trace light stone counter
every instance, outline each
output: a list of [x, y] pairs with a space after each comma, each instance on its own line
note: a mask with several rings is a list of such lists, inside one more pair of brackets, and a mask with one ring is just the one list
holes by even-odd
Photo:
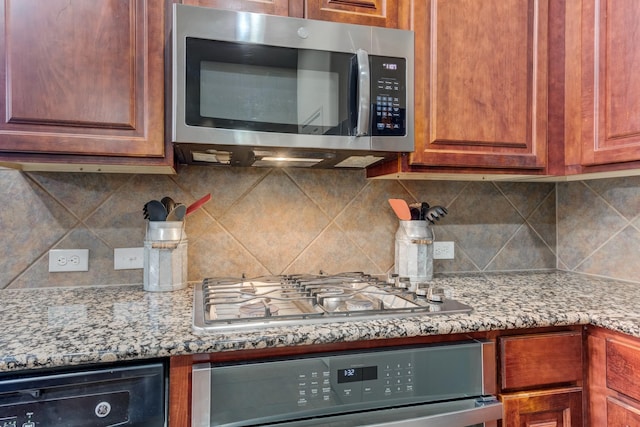
[[141, 285], [75, 288], [46, 288], [0, 291], [0, 371], [5, 371], [162, 357], [184, 354], [285, 346], [291, 346], [387, 338], [552, 326], [591, 324], [640, 337], [640, 285], [560, 272], [530, 273], [446, 276], [436, 278], [433, 284], [453, 290], [456, 299], [473, 306], [474, 311], [469, 314], [417, 316], [409, 318], [351, 322], [309, 326], [263, 329], [254, 332], [197, 334], [192, 331], [192, 288], [166, 293], [145, 292]]

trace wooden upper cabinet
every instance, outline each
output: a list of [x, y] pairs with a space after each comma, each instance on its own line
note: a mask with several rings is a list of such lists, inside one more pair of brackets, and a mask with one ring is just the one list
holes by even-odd
[[188, 5], [214, 8], [228, 10], [232, 10], [283, 16], [302, 17], [303, 9], [303, 0], [213, 0], [183, 0], [182, 3]]
[[33, 153], [91, 156], [117, 156], [159, 159], [163, 162], [173, 157], [165, 152], [164, 123], [164, 76], [165, 2], [146, 0], [103, 0], [99, 1], [37, 0], [8, 0], [0, 3], [0, 92], [4, 100], [0, 104], [0, 157], [7, 153]]
[[269, 0], [265, 1], [251, 0], [181, 0], [184, 4], [230, 10], [235, 10], [276, 15], [288, 16], [328, 21], [349, 23], [394, 28], [409, 28], [410, 0], [352, 0], [348, 1], [324, 0]]
[[548, 22], [549, 17], [548, 0], [431, 0], [414, 3], [414, 29], [416, 37], [416, 69], [415, 73], [416, 113], [415, 129], [416, 147], [410, 161], [412, 165], [495, 168], [541, 169], [546, 166], [547, 138]]
[[409, 8], [409, 1], [403, 0], [353, 0], [349, 1], [331, 0], [305, 0], [305, 18], [330, 21], [376, 26], [391, 28], [408, 28], [410, 11]]
[[584, 0], [582, 4], [581, 30], [582, 46], [581, 64], [582, 80], [582, 145], [581, 164], [587, 166], [640, 160], [640, 74], [638, 70], [640, 58], [640, 4], [637, 0]]

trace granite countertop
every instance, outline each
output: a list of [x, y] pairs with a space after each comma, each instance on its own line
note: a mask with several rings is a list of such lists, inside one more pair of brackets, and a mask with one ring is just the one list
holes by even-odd
[[162, 357], [185, 354], [375, 339], [536, 327], [590, 324], [640, 337], [640, 285], [563, 272], [528, 273], [446, 276], [434, 278], [434, 285], [451, 290], [457, 299], [475, 308], [471, 314], [435, 315], [291, 327], [272, 328], [238, 333], [217, 333], [195, 334], [192, 329], [193, 287], [177, 291], [157, 293], [144, 291], [142, 285], [130, 285], [76, 288], [44, 288], [0, 291], [0, 371], [5, 371]]

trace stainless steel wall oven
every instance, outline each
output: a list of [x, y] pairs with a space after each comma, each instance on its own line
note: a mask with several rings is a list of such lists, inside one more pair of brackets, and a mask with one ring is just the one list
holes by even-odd
[[495, 398], [495, 343], [474, 340], [470, 341], [422, 346], [398, 347], [314, 355], [304, 357], [235, 364], [194, 364], [192, 375], [192, 427], [225, 426], [339, 426], [344, 427], [363, 426], [444, 427], [495, 426], [502, 417], [502, 404]]

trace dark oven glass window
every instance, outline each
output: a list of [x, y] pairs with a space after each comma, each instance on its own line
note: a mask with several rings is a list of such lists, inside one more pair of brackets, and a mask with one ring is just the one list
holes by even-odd
[[339, 135], [351, 135], [355, 127], [357, 94], [351, 92], [356, 90], [357, 68], [354, 54], [330, 52], [186, 38], [186, 121], [187, 125], [243, 130], [285, 133]]

